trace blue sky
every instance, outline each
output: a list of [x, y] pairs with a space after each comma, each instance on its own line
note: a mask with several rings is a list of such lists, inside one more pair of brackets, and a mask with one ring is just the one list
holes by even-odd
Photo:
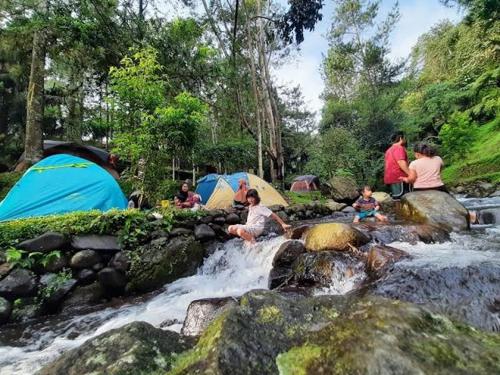
[[[320, 72], [320, 68], [323, 57], [329, 47], [325, 36], [332, 23], [335, 2], [331, 0], [326, 0], [323, 12], [323, 19], [313, 32], [306, 32], [305, 40], [301, 45], [301, 51], [295, 60], [287, 63], [273, 72], [280, 84], [301, 85], [308, 109], [320, 113], [323, 103], [319, 97], [324, 87]], [[427, 31], [434, 25], [445, 18], [457, 23], [464, 15], [456, 8], [447, 8], [437, 0], [399, 0], [399, 6], [401, 17], [392, 34], [391, 41], [391, 59], [406, 58], [420, 35]], [[380, 15], [384, 16], [392, 7], [395, 1], [382, 0]]]

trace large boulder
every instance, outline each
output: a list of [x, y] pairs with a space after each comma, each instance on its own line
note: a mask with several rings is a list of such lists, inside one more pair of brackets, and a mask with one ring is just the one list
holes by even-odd
[[42, 304], [42, 310], [47, 313], [52, 313], [57, 312], [60, 308], [62, 302], [65, 298], [76, 286], [78, 281], [74, 279], [69, 279], [59, 283], [51, 281], [58, 276], [54, 274], [48, 274], [52, 280], [47, 280], [48, 282], [45, 283], [45, 287], [50, 289], [50, 293], [43, 297]]
[[54, 232], [47, 232], [35, 238], [27, 240], [22, 242], [16, 246], [19, 249], [29, 252], [49, 252], [53, 250], [61, 250], [70, 244], [69, 243], [68, 238], [64, 235], [60, 233]]
[[34, 296], [37, 291], [36, 277], [34, 273], [25, 269], [17, 268], [10, 272], [10, 274], [0, 281], [0, 296], [10, 300], [15, 300], [16, 298]]
[[77, 236], [73, 236], [71, 243], [72, 247], [77, 250], [84, 250], [109, 251], [113, 252], [121, 250], [118, 240], [117, 236], [105, 235], [81, 235]]
[[104, 293], [101, 286], [98, 282], [91, 283], [93, 284], [78, 287], [62, 302], [61, 307], [62, 311], [66, 313], [75, 313], [73, 312], [83, 313], [82, 307], [90, 307], [94, 305], [98, 304], [103, 301]]
[[7, 300], [1, 297], [0, 298], [0, 324], [2, 324], [9, 320], [12, 310], [12, 304]]
[[292, 228], [285, 233], [285, 237], [289, 239], [293, 239], [295, 240], [302, 239], [302, 238], [305, 234], [312, 226], [311, 224], [304, 224]]
[[90, 268], [95, 265], [101, 262], [102, 258], [95, 250], [81, 250], [73, 255], [70, 261], [71, 268], [81, 269], [86, 268]]
[[401, 200], [400, 214], [405, 218], [416, 222], [433, 224], [441, 226], [451, 231], [459, 231], [469, 229], [468, 214], [467, 209], [451, 195], [440, 191], [419, 191], [406, 194]]
[[79, 347], [65, 353], [55, 361], [47, 365], [39, 371], [37, 375], [93, 375], [97, 374], [118, 375], [128, 375], [162, 373], [169, 370], [176, 355], [189, 347], [187, 343], [182, 340], [179, 334], [169, 331], [164, 331], [144, 322], [134, 322], [120, 328], [111, 330], [87, 341]]
[[383, 210], [391, 210], [393, 209], [395, 204], [393, 199], [392, 198], [388, 193], [384, 192], [376, 191], [378, 192], [373, 192], [372, 197], [377, 200]]
[[484, 263], [465, 267], [453, 266], [443, 268], [437, 267], [419, 267], [406, 262], [396, 264], [387, 271], [384, 276], [373, 284], [371, 293], [381, 296], [425, 305], [435, 312], [447, 315], [453, 319], [462, 321], [481, 329], [500, 332], [500, 265], [492, 263]]
[[311, 374], [390, 374], [477, 373], [497, 373], [500, 369], [500, 336], [475, 330], [467, 326], [458, 325], [442, 316], [411, 304], [374, 297], [360, 299], [340, 296], [300, 297], [287, 298], [271, 291], [252, 291], [242, 297], [239, 306], [226, 310], [208, 326], [195, 347], [179, 356], [169, 374]]
[[305, 240], [306, 249], [309, 251], [327, 251], [331, 250], [342, 251], [347, 251], [353, 246], [355, 247], [366, 244], [370, 240], [367, 236], [350, 225], [341, 223], [327, 223], [316, 225], [307, 232]]
[[336, 201], [350, 204], [359, 197], [358, 187], [355, 180], [349, 177], [341, 176], [333, 176], [329, 181], [330, 190], [332, 198]]
[[428, 243], [440, 243], [449, 241], [450, 235], [447, 230], [439, 226], [431, 224], [392, 224], [364, 222], [356, 225], [356, 228], [367, 236], [371, 237], [376, 242], [386, 244], [397, 241], [413, 243], [421, 242]]
[[292, 265], [299, 255], [305, 252], [305, 247], [302, 241], [294, 240], [289, 240], [282, 244], [276, 253], [273, 259], [273, 267], [270, 273], [268, 283], [268, 288], [273, 289], [288, 283], [292, 275]]
[[229, 308], [237, 305], [238, 303], [236, 299], [231, 297], [226, 297], [224, 298], [213, 298], [196, 300], [190, 303], [187, 311], [186, 316], [181, 332], [182, 335], [187, 336], [197, 336], [201, 335], [211, 322]]
[[125, 272], [109, 267], [105, 267], [98, 273], [97, 277], [100, 284], [104, 292], [108, 295], [114, 296], [122, 294], [124, 290], [127, 283], [127, 278]]
[[193, 275], [202, 263], [203, 259], [203, 249], [200, 243], [191, 236], [189, 237], [176, 237], [163, 244], [148, 244], [134, 251], [130, 258], [133, 259], [128, 275], [129, 281], [127, 288], [132, 292], [145, 292], [154, 290], [181, 277]]

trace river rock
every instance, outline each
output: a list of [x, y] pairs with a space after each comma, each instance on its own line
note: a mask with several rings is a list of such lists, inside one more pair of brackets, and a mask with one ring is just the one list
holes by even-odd
[[500, 332], [500, 310], [499, 306], [500, 286], [500, 268], [499, 264], [487, 263], [463, 267], [453, 266], [441, 268], [437, 267], [419, 267], [409, 264], [397, 263], [387, 271], [383, 277], [375, 282], [372, 287], [372, 293], [382, 296], [425, 305], [435, 312], [447, 315], [455, 320], [459, 320], [481, 329]]
[[325, 205], [329, 210], [333, 212], [340, 211], [346, 207], [346, 204], [337, 202], [332, 199], [328, 199], [325, 203]]
[[383, 210], [391, 210], [394, 206], [394, 201], [390, 195], [388, 193], [384, 192], [376, 191], [377, 192], [373, 192], [372, 197], [377, 200]]
[[70, 266], [73, 268], [82, 269], [91, 267], [101, 262], [101, 256], [94, 250], [81, 250], [72, 256], [70, 262]]
[[300, 225], [296, 227], [294, 227], [288, 231], [286, 232], [285, 237], [289, 239], [293, 239], [297, 240], [302, 238], [305, 234], [312, 226], [313, 225], [307, 224], [303, 224], [305, 225]]
[[79, 236], [73, 236], [72, 238], [71, 245], [74, 249], [79, 250], [84, 250], [111, 251], [121, 251], [117, 236], [105, 235], [81, 235]]
[[307, 232], [305, 239], [305, 246], [308, 251], [330, 251], [328, 250], [345, 251], [350, 250], [351, 246], [355, 247], [366, 244], [369, 240], [369, 238], [361, 232], [351, 226], [352, 225], [338, 223], [317, 224]]
[[203, 333], [207, 326], [221, 314], [229, 308], [237, 305], [238, 304], [236, 299], [231, 297], [227, 297], [223, 298], [213, 298], [196, 300], [190, 303], [186, 314], [186, 318], [182, 327], [181, 334], [185, 336], [198, 336]]
[[200, 241], [206, 241], [211, 240], [216, 238], [216, 234], [215, 232], [209, 225], [205, 224], [200, 224], [195, 227], [194, 232], [195, 238]]
[[332, 198], [338, 202], [342, 202], [350, 204], [359, 197], [358, 187], [355, 180], [349, 177], [341, 176], [334, 176], [329, 180], [329, 184]]
[[118, 375], [127, 375], [161, 373], [168, 371], [176, 355], [190, 347], [177, 333], [158, 329], [145, 322], [133, 322], [122, 327], [111, 330], [89, 340], [79, 347], [65, 353], [55, 361], [47, 365], [39, 371], [37, 375], [93, 375], [97, 374]]
[[193, 235], [193, 231], [189, 229], [180, 227], [172, 229], [169, 235], [171, 238], [179, 236], [189, 236]]
[[28, 240], [22, 242], [16, 246], [18, 249], [23, 250], [29, 252], [49, 252], [55, 250], [61, 250], [68, 246], [69, 242], [67, 238], [63, 234], [55, 232], [47, 232], [35, 238]]
[[16, 298], [33, 296], [36, 294], [37, 290], [36, 278], [34, 273], [25, 269], [17, 268], [12, 271], [6, 277], [0, 281], [0, 296], [10, 300], [15, 300]]
[[59, 310], [61, 303], [66, 296], [76, 287], [78, 281], [74, 279], [66, 280], [60, 284], [54, 285], [49, 284], [48, 286], [51, 290], [50, 294], [43, 299], [42, 306], [43, 304], [42, 310], [46, 313], [53, 313]]
[[439, 191], [419, 191], [405, 194], [401, 200], [400, 214], [406, 218], [417, 222], [434, 224], [445, 228], [451, 231], [459, 231], [468, 229], [468, 211], [464, 206], [449, 194]]
[[226, 220], [224, 216], [218, 216], [220, 217], [216, 217], [213, 219], [213, 223], [217, 225], [222, 226], [226, 223]]
[[47, 264], [43, 267], [45, 272], [54, 273], [56, 273], [60, 271], [69, 266], [70, 262], [70, 256], [66, 253], [61, 253], [59, 257], [54, 257], [50, 258]]
[[182, 355], [173, 365], [173, 373], [179, 375], [200, 373], [225, 374], [303, 374], [308, 375], [337, 373], [342, 374], [421, 374], [448, 373], [498, 373], [500, 358], [500, 336], [477, 331], [469, 327], [455, 324], [446, 318], [411, 304], [379, 298], [367, 297], [360, 299], [342, 296], [296, 297], [290, 299], [271, 291], [252, 291], [242, 296], [239, 306], [226, 310], [208, 326], [195, 347]]
[[352, 206], [346, 206], [341, 212], [349, 214], [353, 214], [357, 212], [356, 211]]
[[390, 246], [379, 245], [375, 245], [370, 248], [366, 261], [366, 271], [369, 276], [376, 278], [382, 276], [389, 267], [396, 262], [402, 259], [411, 257], [408, 253], [404, 251]]
[[105, 293], [113, 296], [122, 294], [127, 283], [127, 278], [124, 272], [118, 270], [114, 268], [109, 267], [105, 267], [98, 273], [97, 277], [100, 284]]
[[273, 259], [273, 267], [269, 274], [268, 285], [269, 289], [274, 289], [280, 286], [287, 284], [293, 275], [292, 270], [292, 264], [298, 257], [298, 256], [306, 251], [303, 242], [296, 240], [289, 240], [282, 244], [276, 253]]
[[97, 279], [97, 275], [96, 272], [90, 269], [83, 269], [78, 272], [77, 276], [78, 282], [82, 285], [87, 285], [93, 282]]
[[2, 324], [8, 321], [10, 317], [12, 310], [12, 305], [9, 301], [4, 298], [0, 297], [0, 324]]
[[237, 224], [240, 223], [240, 219], [238, 215], [235, 213], [229, 213], [226, 218], [226, 224], [231, 225]]
[[202, 263], [203, 259], [203, 249], [200, 243], [192, 237], [176, 237], [170, 240], [167, 244], [160, 246], [146, 245], [136, 250], [135, 256], [137, 259], [131, 262], [130, 270], [128, 271], [129, 283], [127, 287], [131, 292], [145, 292], [154, 290], [181, 277], [193, 275]]
[[4, 263], [0, 264], [0, 280], [2, 279], [9, 274], [14, 267], [14, 265], [10, 263]]
[[75, 288], [72, 292], [62, 303], [61, 310], [66, 313], [81, 312], [83, 307], [91, 306], [101, 302], [103, 300], [104, 294], [102, 289], [99, 283], [95, 282], [92, 284]]
[[356, 228], [367, 236], [382, 244], [388, 244], [397, 241], [413, 243], [421, 242], [428, 243], [441, 243], [450, 240], [450, 235], [448, 231], [442, 227], [430, 224], [392, 224], [364, 222], [357, 224]]
[[117, 253], [116, 253], [110, 261], [108, 265], [110, 267], [114, 268], [123, 272], [126, 272], [128, 269], [130, 264], [129, 263], [129, 259], [126, 253], [122, 251]]

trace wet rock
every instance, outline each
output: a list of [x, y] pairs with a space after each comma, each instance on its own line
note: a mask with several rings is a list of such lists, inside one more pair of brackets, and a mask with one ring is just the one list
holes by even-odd
[[193, 231], [189, 229], [183, 228], [173, 228], [169, 235], [170, 235], [171, 239], [172, 237], [183, 236], [189, 236], [193, 234]]
[[449, 241], [450, 237], [449, 232], [445, 229], [436, 225], [426, 224], [404, 224], [406, 225], [362, 222], [355, 227], [367, 236], [373, 238], [377, 243], [387, 244], [395, 241], [399, 241], [413, 243], [421, 242], [428, 243], [439, 243]]
[[306, 225], [302, 225], [295, 227], [294, 227], [288, 231], [287, 232], [285, 236], [290, 239], [301, 239], [305, 234], [312, 226], [313, 225], [307, 224]]
[[453, 373], [498, 373], [500, 358], [500, 337], [455, 324], [446, 318], [411, 304], [379, 298], [366, 298], [360, 299], [338, 296], [302, 297], [287, 298], [271, 291], [252, 291], [242, 296], [239, 306], [227, 310], [212, 322], [204, 332], [195, 348], [185, 353], [173, 364], [174, 374], [210, 373], [215, 374], [325, 374], [333, 373], [331, 369], [342, 369], [337, 373], [348, 374], [430, 374], [446, 372]]
[[197, 336], [203, 333], [209, 324], [229, 308], [238, 305], [237, 300], [231, 297], [227, 297], [223, 298], [215, 298], [196, 300], [190, 303], [186, 314], [186, 318], [182, 327], [181, 334], [187, 336]]
[[292, 266], [292, 277], [287, 284], [303, 287], [327, 287], [332, 285], [334, 278], [340, 280], [352, 276], [360, 261], [345, 253], [331, 252], [320, 252], [318, 253], [307, 253], [299, 256]]
[[37, 290], [36, 278], [34, 273], [25, 269], [16, 268], [12, 271], [6, 277], [0, 281], [0, 297], [3, 297], [9, 300], [15, 300], [16, 298], [33, 296], [36, 294]]
[[12, 310], [12, 305], [9, 301], [4, 298], [0, 297], [0, 324], [2, 324], [8, 321], [10, 317]]
[[108, 265], [111, 267], [121, 271], [125, 272], [128, 270], [129, 266], [129, 259], [126, 253], [122, 251], [117, 253], [116, 253], [110, 261]]
[[340, 223], [317, 224], [307, 232], [305, 239], [305, 246], [308, 251], [327, 251], [329, 250], [344, 251], [350, 250], [351, 246], [357, 247], [366, 244], [369, 240], [369, 238], [361, 232], [349, 225]]
[[203, 261], [203, 249], [200, 243], [192, 237], [175, 237], [163, 246], [156, 247], [149, 244], [135, 250], [137, 259], [132, 262], [128, 273], [129, 283], [127, 287], [131, 292], [144, 292], [151, 291], [179, 278], [194, 274]]
[[195, 238], [200, 241], [206, 241], [214, 239], [216, 237], [216, 233], [215, 232], [211, 227], [206, 224], [200, 224], [195, 227], [194, 234]]
[[116, 236], [106, 235], [83, 235], [81, 236], [73, 236], [71, 243], [72, 247], [77, 250], [83, 250], [90, 249], [88, 250], [107, 251], [120, 251], [121, 249]]
[[44, 271], [52, 273], [56, 273], [60, 271], [69, 266], [70, 262], [70, 257], [65, 253], [61, 253], [60, 257], [56, 257], [50, 258], [48, 262], [44, 267]]
[[240, 219], [238, 215], [235, 213], [231, 213], [227, 215], [226, 220], [226, 224], [231, 225], [237, 224], [240, 223]]
[[331, 199], [328, 199], [325, 203], [325, 205], [329, 210], [333, 212], [340, 211], [346, 207], [346, 204], [337, 202]]
[[218, 216], [220, 217], [217, 217], [213, 219], [213, 223], [217, 225], [222, 226], [225, 224], [226, 220], [223, 216]]
[[402, 259], [411, 257], [408, 253], [402, 250], [393, 247], [381, 245], [376, 245], [371, 247], [368, 253], [366, 264], [366, 271], [368, 275], [374, 278], [381, 277], [390, 266], [396, 262]]
[[37, 375], [92, 375], [96, 374], [123, 375], [162, 373], [169, 370], [176, 356], [190, 347], [177, 333], [158, 329], [145, 322], [133, 322], [120, 328], [111, 330], [87, 341], [79, 347], [65, 353], [55, 361], [45, 366]]
[[100, 285], [96, 282], [92, 283], [92, 284], [75, 288], [69, 296], [62, 303], [61, 308], [63, 312], [68, 313], [76, 312], [81, 311], [83, 307], [94, 305], [102, 301], [104, 294]]
[[96, 272], [90, 269], [83, 269], [78, 272], [77, 277], [78, 282], [82, 285], [87, 285], [95, 281], [97, 277], [97, 276]]
[[72, 256], [70, 262], [70, 266], [73, 268], [81, 269], [85, 268], [89, 268], [101, 262], [101, 257], [96, 251], [92, 250], [81, 250]]
[[99, 283], [106, 294], [114, 296], [122, 294], [127, 283], [127, 278], [124, 272], [118, 270], [110, 267], [104, 267], [97, 275]]
[[276, 253], [273, 260], [273, 267], [269, 274], [268, 285], [269, 289], [274, 289], [283, 285], [287, 284], [293, 275], [292, 270], [292, 265], [299, 255], [304, 253], [306, 251], [303, 242], [296, 240], [290, 240], [282, 244]]
[[338, 202], [342, 202], [350, 204], [359, 197], [358, 187], [356, 183], [352, 178], [341, 176], [334, 176], [329, 180], [329, 184], [332, 198]]
[[401, 200], [400, 214], [404, 217], [413, 221], [423, 223], [427, 223], [437, 225], [452, 231], [458, 231], [468, 229], [468, 211], [464, 206], [449, 194], [438, 191], [419, 191], [406, 194]]
[[475, 327], [500, 333], [500, 265], [486, 263], [464, 267], [455, 266], [442, 268], [436, 267], [419, 267], [397, 263], [387, 273], [372, 286], [372, 293], [386, 297], [425, 305], [436, 312], [444, 314], [456, 320], [461, 320]]
[[49, 252], [55, 250], [61, 250], [68, 246], [69, 242], [67, 238], [63, 234], [55, 232], [47, 232], [33, 239], [27, 240], [22, 242], [16, 246], [19, 249], [29, 252]]
[[48, 313], [53, 313], [59, 310], [61, 303], [66, 296], [76, 287], [78, 281], [74, 279], [66, 280], [60, 284], [49, 284], [49, 288], [51, 288], [50, 294], [44, 297], [42, 304], [43, 304], [42, 308], [43, 312]]

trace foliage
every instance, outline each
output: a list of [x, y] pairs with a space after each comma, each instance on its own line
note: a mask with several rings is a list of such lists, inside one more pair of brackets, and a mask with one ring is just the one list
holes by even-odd
[[0, 173], [0, 201], [4, 198], [10, 190], [20, 178], [22, 174], [18, 172], [8, 172], [4, 173]]
[[21, 268], [31, 269], [37, 266], [46, 266], [55, 260], [61, 257], [61, 252], [57, 250], [52, 251], [46, 254], [39, 252], [28, 252], [14, 248], [15, 247], [11, 247], [6, 250], [6, 261], [9, 263]]
[[315, 191], [311, 192], [301, 193], [286, 191], [284, 194], [291, 205], [300, 204], [308, 204], [314, 202], [319, 202], [323, 203], [327, 200], [319, 191]]
[[72, 274], [70, 269], [66, 269], [59, 272], [52, 277], [49, 278], [47, 285], [39, 289], [37, 296], [37, 301], [40, 303], [51, 298], [54, 294], [56, 292], [68, 281], [72, 278]]
[[468, 115], [465, 113], [456, 112], [450, 117], [449, 122], [442, 127], [439, 136], [441, 143], [441, 149], [444, 157], [451, 161], [456, 161], [462, 159], [468, 152], [476, 137], [476, 125], [472, 123]]

